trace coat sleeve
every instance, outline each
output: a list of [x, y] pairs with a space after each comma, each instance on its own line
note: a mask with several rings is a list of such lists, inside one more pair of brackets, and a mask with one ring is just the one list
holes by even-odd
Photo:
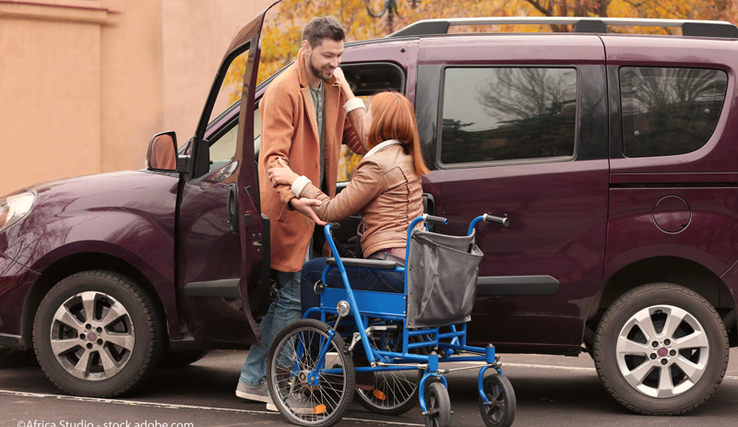
[[359, 211], [386, 189], [382, 168], [375, 162], [365, 162], [360, 163], [353, 178], [345, 189], [332, 198], [328, 196], [312, 184], [308, 184], [301, 193], [301, 197], [321, 200], [323, 204], [313, 207], [319, 218], [328, 222], [340, 221]]
[[[279, 87], [274, 87], [262, 98], [261, 112], [262, 128], [259, 158], [259, 167], [266, 171], [275, 167], [279, 167], [278, 159], [282, 158], [288, 165], [295, 129], [294, 119], [297, 109], [297, 99], [285, 90], [279, 90]], [[291, 209], [289, 202], [295, 196], [289, 185], [279, 185], [274, 189], [280, 194], [280, 201]]]

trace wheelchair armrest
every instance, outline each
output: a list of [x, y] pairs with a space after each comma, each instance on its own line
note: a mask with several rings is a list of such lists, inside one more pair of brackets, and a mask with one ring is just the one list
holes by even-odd
[[[398, 264], [392, 261], [373, 259], [347, 258], [341, 258], [342, 262], [344, 266], [349, 267], [354, 267], [374, 269], [389, 269], [391, 270], [396, 268]], [[326, 260], [327, 265], [338, 265], [334, 257], [331, 257]]]

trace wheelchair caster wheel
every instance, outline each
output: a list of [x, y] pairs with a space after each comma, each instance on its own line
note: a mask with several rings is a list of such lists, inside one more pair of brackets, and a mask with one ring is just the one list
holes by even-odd
[[432, 382], [427, 388], [425, 395], [426, 410], [425, 423], [426, 427], [446, 427], [451, 425], [451, 408], [449, 394], [442, 382]]
[[484, 379], [483, 384], [483, 390], [489, 402], [489, 406], [485, 404], [480, 395], [479, 399], [480, 413], [487, 427], [507, 427], [513, 424], [516, 413], [516, 397], [511, 382], [505, 377], [498, 374], [494, 374]]

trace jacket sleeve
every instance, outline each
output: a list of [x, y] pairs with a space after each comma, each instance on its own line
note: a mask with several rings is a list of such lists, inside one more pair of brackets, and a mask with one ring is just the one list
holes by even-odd
[[344, 125], [343, 137], [342, 141], [346, 145], [356, 154], [366, 154], [365, 144], [363, 140], [367, 130], [364, 129], [364, 122], [363, 117], [366, 113], [365, 108], [359, 108], [350, 112], [346, 117]]
[[362, 162], [358, 167], [353, 178], [345, 189], [332, 198], [322, 192], [312, 184], [308, 184], [301, 193], [301, 197], [322, 200], [322, 205], [313, 207], [319, 218], [328, 222], [340, 221], [359, 211], [385, 190], [387, 186], [384, 179], [382, 169], [379, 165], [373, 162]]
[[[263, 97], [261, 108], [262, 131], [261, 136], [261, 146], [259, 156], [259, 167], [266, 171], [275, 167], [279, 167], [278, 158], [282, 158], [288, 165], [295, 129], [293, 121], [297, 108], [296, 103], [300, 100], [290, 95], [289, 91], [279, 90], [279, 87], [275, 87]], [[292, 210], [288, 202], [295, 197], [289, 185], [279, 185], [274, 189], [280, 194], [280, 201]]]

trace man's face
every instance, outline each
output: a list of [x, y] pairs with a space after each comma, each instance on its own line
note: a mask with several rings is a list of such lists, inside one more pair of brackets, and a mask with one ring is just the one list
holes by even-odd
[[315, 76], [325, 81], [329, 80], [336, 68], [340, 65], [344, 47], [344, 41], [336, 41], [326, 38], [321, 45], [314, 47], [310, 47], [309, 43], [305, 42], [308, 47], [308, 64], [310, 69]]

